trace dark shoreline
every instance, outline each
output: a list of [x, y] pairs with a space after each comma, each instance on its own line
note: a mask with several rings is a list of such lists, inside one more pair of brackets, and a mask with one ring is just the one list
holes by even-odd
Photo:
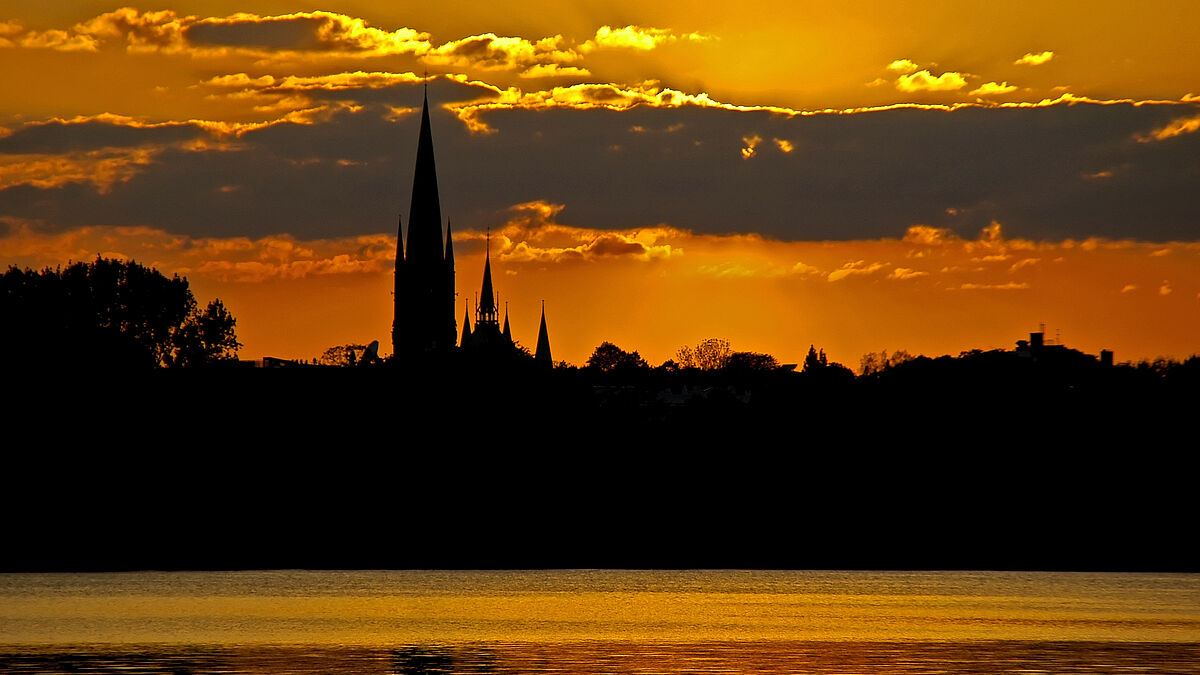
[[[5, 549], [0, 571], [103, 571], [157, 569], [669, 568], [1200, 571], [1200, 560], [1189, 551], [1196, 518], [1193, 386], [1132, 378], [1081, 386], [1014, 375], [1001, 382], [929, 380], [919, 385], [857, 379], [832, 383], [779, 372], [732, 377], [495, 370], [444, 372], [367, 368], [62, 373], [15, 384], [25, 395], [6, 410]], [[684, 383], [708, 397], [676, 405], [660, 394]]]

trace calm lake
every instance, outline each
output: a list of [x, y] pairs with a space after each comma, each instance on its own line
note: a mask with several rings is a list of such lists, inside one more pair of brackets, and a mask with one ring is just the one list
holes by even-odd
[[1200, 673], [1200, 574], [1157, 574], [957, 572], [614, 571], [556, 571], [238, 572], [0, 575], [0, 673], [24, 673], [1021, 673]]

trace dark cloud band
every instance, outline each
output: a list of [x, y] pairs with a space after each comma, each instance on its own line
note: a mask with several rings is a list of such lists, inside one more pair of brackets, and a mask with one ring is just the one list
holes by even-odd
[[[472, 133], [449, 111], [438, 110], [433, 119], [443, 203], [458, 228], [499, 225], [512, 204], [541, 200], [567, 206], [559, 221], [589, 227], [620, 229], [664, 223], [704, 233], [752, 232], [787, 240], [899, 237], [914, 223], [948, 228], [968, 238], [996, 219], [1014, 236], [1036, 239], [1100, 237], [1192, 241], [1200, 236], [1200, 134], [1187, 131], [1157, 139], [1153, 131], [1197, 115], [1197, 105], [1076, 104], [1029, 108], [966, 108], [953, 111], [902, 109], [864, 113], [795, 116], [700, 107], [526, 110], [515, 108], [482, 112], [492, 133]], [[147, 225], [198, 236], [292, 234], [304, 237], [335, 237], [391, 231], [407, 206], [417, 119], [394, 111], [415, 105], [420, 90], [408, 84], [371, 91], [373, 103], [329, 113], [311, 124], [279, 124], [241, 133], [236, 148], [216, 152], [166, 144], [197, 133], [196, 127], [143, 129], [95, 121], [22, 129], [0, 141], [0, 153], [49, 152], [78, 147], [162, 144], [152, 163], [103, 192], [90, 184], [72, 183], [51, 188], [19, 185], [0, 190], [0, 215], [41, 220], [65, 228], [92, 224]]]

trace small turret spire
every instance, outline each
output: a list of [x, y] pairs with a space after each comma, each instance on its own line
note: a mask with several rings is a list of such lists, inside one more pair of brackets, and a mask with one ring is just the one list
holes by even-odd
[[471, 331], [469, 319], [469, 300], [464, 297], [464, 314], [463, 327], [460, 342], [460, 347], [466, 347], [471, 337]]
[[487, 237], [487, 249], [485, 255], [485, 266], [478, 310], [476, 319], [477, 329], [480, 323], [488, 323], [495, 326], [498, 322], [497, 311], [490, 267], [490, 228]]
[[542, 307], [540, 324], [534, 358], [536, 363], [552, 366], [553, 362], [551, 352], [545, 315], [545, 301], [542, 299]]

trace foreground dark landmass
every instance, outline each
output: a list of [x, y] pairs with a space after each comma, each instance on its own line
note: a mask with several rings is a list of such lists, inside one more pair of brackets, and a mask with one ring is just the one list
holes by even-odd
[[784, 372], [601, 372], [431, 359], [405, 367], [368, 368], [22, 372], [6, 380], [19, 399], [5, 409], [3, 570], [243, 569], [253, 568], [681, 567], [1133, 570], [1200, 571], [1191, 547], [1195, 520], [1197, 362], [1191, 360], [1168, 375], [1143, 368], [1035, 363], [997, 353], [965, 359], [919, 359], [870, 377]]

